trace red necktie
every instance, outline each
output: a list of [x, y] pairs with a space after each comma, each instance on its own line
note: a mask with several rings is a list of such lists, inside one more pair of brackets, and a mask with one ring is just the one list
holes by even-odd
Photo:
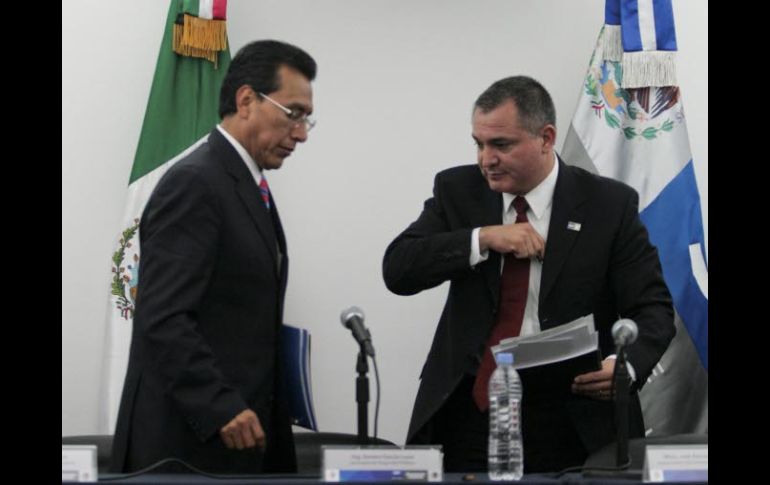
[[[503, 339], [518, 336], [521, 328], [527, 299], [530, 263], [529, 257], [518, 259], [511, 253], [505, 253], [500, 283], [499, 305], [497, 319], [488, 339], [481, 362], [478, 369], [472, 392], [474, 401], [481, 411], [485, 411], [489, 407], [488, 392], [488, 385], [491, 374], [496, 366], [491, 349]], [[517, 215], [516, 223], [527, 222], [526, 212], [528, 205], [524, 197], [516, 196], [513, 202]]]
[[262, 176], [259, 184], [259, 188], [261, 196], [267, 208], [270, 209], [270, 203], [269, 188], [265, 177]]

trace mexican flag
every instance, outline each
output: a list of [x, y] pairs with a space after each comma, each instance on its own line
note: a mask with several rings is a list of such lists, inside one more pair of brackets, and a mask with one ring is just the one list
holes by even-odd
[[605, 20], [583, 81], [578, 105], [562, 150], [565, 160], [595, 173], [622, 181], [638, 191], [640, 216], [660, 257], [664, 278], [673, 298], [676, 317], [677, 334], [640, 393], [648, 437], [687, 433], [708, 433], [708, 274], [700, 200], [689, 142], [682, 94], [676, 82], [674, 56], [677, 49], [671, 0], [606, 0]]
[[219, 121], [218, 112], [219, 89], [230, 62], [225, 21], [226, 0], [171, 0], [170, 7], [146, 111], [129, 181], [127, 200], [120, 235], [111, 261], [112, 273], [100, 396], [100, 433], [113, 434], [127, 366], [140, 258], [138, 230], [140, 217], [147, 201], [156, 184], [169, 167], [206, 141], [208, 134]]

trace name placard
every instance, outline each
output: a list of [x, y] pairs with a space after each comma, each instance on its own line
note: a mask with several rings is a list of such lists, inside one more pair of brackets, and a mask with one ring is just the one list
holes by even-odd
[[364, 481], [416, 481], [441, 482], [443, 474], [443, 455], [439, 447], [425, 446], [393, 447], [381, 446], [352, 447], [348, 446], [322, 446], [323, 459], [324, 481], [329, 482]]
[[98, 478], [97, 473], [97, 447], [94, 445], [62, 445], [62, 481], [85, 482], [96, 482]]
[[643, 478], [645, 482], [653, 482], [676, 481], [682, 482], [695, 481], [708, 481], [708, 444], [701, 445], [648, 445], [645, 450], [644, 473]]

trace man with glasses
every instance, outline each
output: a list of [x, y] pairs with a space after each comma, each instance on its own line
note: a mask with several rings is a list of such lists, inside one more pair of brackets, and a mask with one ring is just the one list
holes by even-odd
[[[231, 62], [221, 88], [219, 113], [222, 120], [200, 147], [174, 165], [158, 183], [147, 204], [140, 222], [141, 260], [130, 356], [113, 446], [113, 471], [132, 472], [173, 456], [209, 473], [293, 472], [297, 466], [278, 353], [288, 266], [285, 238], [275, 201], [269, 191], [264, 172], [281, 167], [314, 126], [311, 82], [315, 78], [317, 67], [312, 57], [297, 47], [279, 41], [255, 41], [242, 48]], [[164, 471], [189, 471], [168, 467]]]

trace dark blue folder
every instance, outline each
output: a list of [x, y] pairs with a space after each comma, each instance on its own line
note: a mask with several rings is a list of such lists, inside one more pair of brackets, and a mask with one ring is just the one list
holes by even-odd
[[283, 367], [289, 402], [289, 409], [293, 424], [299, 426], [316, 431], [318, 430], [314, 412], [311, 385], [310, 362], [310, 333], [305, 329], [283, 324], [281, 332]]

